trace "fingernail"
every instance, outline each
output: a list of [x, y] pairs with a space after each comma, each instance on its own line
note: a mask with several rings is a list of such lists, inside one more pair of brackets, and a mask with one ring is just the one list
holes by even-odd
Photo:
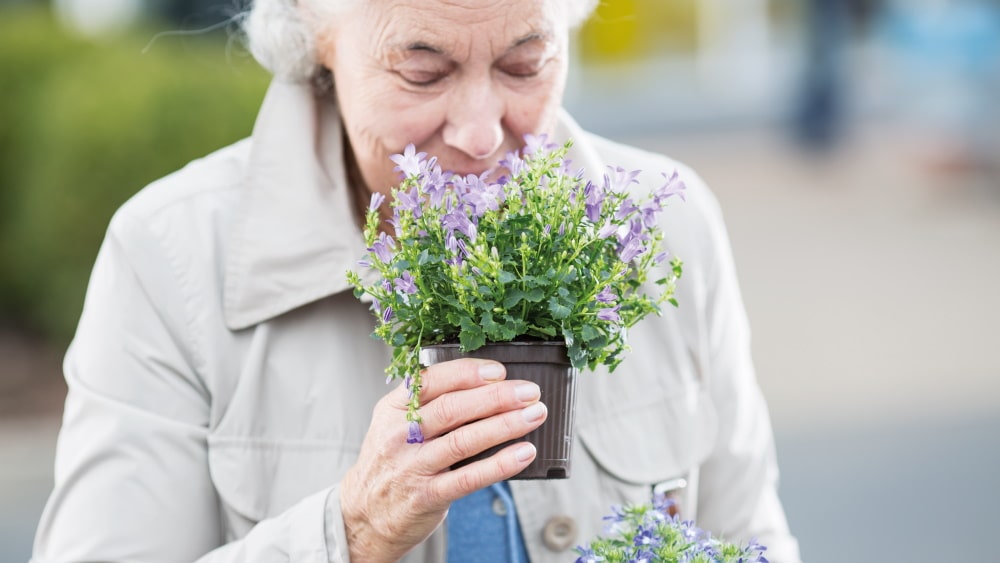
[[505, 370], [502, 364], [494, 362], [488, 362], [490, 363], [485, 363], [479, 366], [478, 373], [482, 379], [493, 381], [502, 379], [505, 373]]
[[518, 448], [515, 452], [515, 456], [517, 460], [522, 462], [531, 459], [535, 454], [535, 448], [531, 443], [526, 443]]
[[515, 391], [515, 395], [518, 400], [525, 402], [537, 400], [540, 396], [540, 389], [538, 385], [533, 383], [523, 383], [516, 386]]
[[544, 404], [539, 402], [527, 407], [522, 410], [522, 415], [525, 421], [531, 423], [540, 419], [545, 416], [547, 410]]

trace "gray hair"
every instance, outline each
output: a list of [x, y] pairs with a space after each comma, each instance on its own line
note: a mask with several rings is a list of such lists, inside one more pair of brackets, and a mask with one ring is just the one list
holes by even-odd
[[[306, 81], [316, 79], [320, 74], [316, 54], [316, 28], [304, 19], [304, 11], [299, 5], [301, 1], [307, 9], [317, 10], [321, 1], [324, 17], [350, 5], [357, 0], [253, 0], [252, 6], [242, 20], [243, 30], [251, 53], [258, 62], [278, 79], [288, 81]], [[599, 0], [566, 0], [569, 11], [570, 26], [575, 27], [583, 23], [597, 5]]]

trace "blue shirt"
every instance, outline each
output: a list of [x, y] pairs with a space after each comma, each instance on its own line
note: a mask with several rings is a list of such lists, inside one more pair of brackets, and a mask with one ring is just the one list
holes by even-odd
[[[529, 563], [513, 499], [507, 482], [501, 482], [475, 492], [452, 503], [447, 518], [447, 562], [452, 563], [462, 563], [472, 561], [479, 563]], [[495, 506], [503, 506], [503, 510], [494, 510]]]

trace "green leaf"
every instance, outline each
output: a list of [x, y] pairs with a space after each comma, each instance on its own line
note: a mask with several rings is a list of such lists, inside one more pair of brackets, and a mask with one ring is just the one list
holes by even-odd
[[536, 287], [527, 292], [525, 298], [530, 302], [535, 303], [539, 302], [543, 300], [545, 295], [542, 289]]
[[483, 332], [482, 327], [477, 324], [472, 322], [468, 317], [463, 317], [461, 321], [461, 331], [459, 335], [460, 344], [463, 351], [467, 352], [475, 350], [481, 347], [485, 344], [485, 336]]
[[571, 309], [560, 302], [556, 297], [549, 298], [548, 307], [550, 312], [555, 320], [562, 320], [567, 318], [571, 314]]
[[483, 313], [481, 320], [481, 325], [486, 337], [494, 341], [504, 340], [503, 339], [500, 333], [503, 326], [495, 322], [491, 312], [488, 311]]
[[517, 279], [516, 275], [505, 270], [501, 270], [498, 275], [498, 279], [501, 284], [507, 284], [513, 282]]
[[582, 338], [585, 342], [589, 342], [594, 339], [602, 335], [602, 332], [590, 325], [583, 325], [580, 334]]
[[507, 293], [507, 296], [504, 300], [502, 304], [502, 308], [509, 310], [513, 308], [523, 299], [528, 295], [520, 289], [513, 289]]
[[543, 335], [551, 337], [555, 337], [557, 335], [557, 331], [555, 327], [547, 326], [549, 327], [543, 327], [535, 325], [528, 325], [528, 329], [537, 333], [541, 333]]

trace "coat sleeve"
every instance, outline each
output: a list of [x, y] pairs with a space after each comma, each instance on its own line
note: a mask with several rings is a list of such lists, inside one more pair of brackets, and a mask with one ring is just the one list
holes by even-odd
[[705, 264], [706, 291], [704, 309], [703, 357], [707, 385], [718, 416], [718, 433], [709, 457], [700, 469], [698, 495], [698, 525], [731, 541], [745, 541], [755, 537], [768, 548], [767, 557], [773, 563], [800, 563], [797, 541], [791, 534], [777, 493], [778, 473], [773, 434], [767, 406], [757, 381], [751, 358], [749, 325], [740, 293], [728, 238], [717, 201], [705, 190], [701, 208], [705, 210], [709, 232], [702, 242], [708, 246], [703, 255], [710, 257]]
[[171, 268], [169, 256], [142, 225], [120, 213], [114, 219], [96, 262], [78, 330], [66, 356], [64, 370], [69, 389], [56, 454], [55, 485], [38, 527], [32, 561], [39, 563], [81, 561], [114, 561], [173, 562], [188, 561], [321, 562], [346, 560], [336, 485], [302, 500], [278, 516], [259, 522], [246, 537], [225, 546], [218, 499], [209, 471], [207, 440], [211, 395], [199, 374], [203, 367], [177, 273]]

